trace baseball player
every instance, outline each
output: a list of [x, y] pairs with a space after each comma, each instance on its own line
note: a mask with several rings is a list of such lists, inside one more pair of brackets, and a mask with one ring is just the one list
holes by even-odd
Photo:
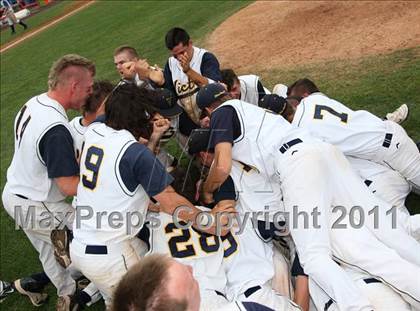
[[389, 167], [397, 171], [413, 185], [415, 191], [420, 191], [420, 154], [415, 144], [408, 136], [402, 127], [393, 121], [383, 121], [367, 111], [353, 111], [341, 103], [328, 97], [320, 92], [315, 84], [308, 79], [303, 79], [296, 82], [290, 92], [292, 96], [304, 97], [294, 113], [292, 125], [305, 128], [313, 135], [336, 146], [347, 156], [352, 156], [372, 161]]
[[420, 214], [411, 215], [405, 206], [405, 201], [411, 190], [411, 187], [407, 180], [394, 170], [374, 162], [354, 157], [347, 157], [351, 165], [362, 178], [364, 182], [373, 193], [380, 198], [391, 205], [396, 208], [395, 212], [397, 224], [398, 225], [405, 229], [408, 234], [412, 236], [418, 241], [420, 241]]
[[[148, 256], [141, 261], [124, 276], [115, 292], [115, 298], [112, 310], [119, 311], [131, 309], [140, 310], [183, 310], [196, 311], [201, 310], [199, 285], [193, 274], [191, 266], [183, 264], [174, 259], [164, 255], [155, 254], [155, 255]], [[256, 303], [248, 302], [233, 302], [216, 309], [222, 311], [232, 311], [236, 310], [249, 311], [274, 311], [272, 309]], [[139, 291], [138, 288], [148, 289]]]
[[[362, 178], [367, 186], [380, 198], [398, 209], [395, 213], [398, 221], [398, 225], [405, 229], [407, 233], [418, 239], [419, 224], [418, 220], [419, 216], [415, 215], [411, 217], [404, 205], [405, 200], [407, 196], [411, 191], [411, 187], [405, 178], [395, 171], [390, 168], [368, 160], [357, 158], [349, 155], [347, 158], [352, 166]], [[300, 101], [299, 98], [288, 98], [287, 100], [272, 94], [266, 96], [261, 100], [260, 105], [262, 107], [283, 115], [287, 117], [289, 121], [293, 121], [294, 115]]]
[[19, 24], [26, 30], [29, 27], [22, 20], [18, 20], [15, 15], [14, 12], [13, 7], [9, 1], [10, 0], [1, 0], [0, 2], [4, 17], [7, 19], [8, 24], [11, 29], [11, 33], [12, 35], [16, 33], [14, 25], [18, 23]]
[[210, 83], [221, 80], [221, 76], [218, 61], [214, 55], [204, 49], [193, 46], [193, 44], [188, 33], [182, 28], [175, 27], [169, 30], [165, 37], [166, 46], [170, 51], [171, 55], [166, 64], [164, 70], [164, 76], [165, 82], [163, 87], [169, 89], [177, 96], [179, 105], [184, 109], [184, 113], [181, 114], [179, 120], [179, 134], [177, 138], [182, 148], [186, 145], [187, 138], [193, 129], [198, 128], [201, 111], [196, 104], [196, 94], [200, 88]]
[[83, 148], [84, 138], [84, 134], [89, 124], [90, 124], [96, 119], [97, 115], [97, 111], [102, 104], [105, 99], [112, 91], [114, 87], [110, 82], [103, 80], [105, 81], [95, 81], [93, 85], [93, 91], [92, 95], [88, 98], [86, 103], [81, 107], [82, 115], [74, 118], [70, 121], [70, 124], [73, 129], [74, 136], [73, 137], [75, 145], [76, 153], [76, 157], [80, 159], [81, 152]]
[[[179, 217], [184, 220], [192, 220], [194, 225], [199, 210], [173, 190], [169, 185], [172, 180], [162, 165], [145, 146], [136, 141], [146, 132], [152, 112], [149, 108], [155, 98], [153, 93], [144, 88], [141, 89], [132, 84], [122, 84], [107, 99], [105, 105], [105, 123], [94, 122], [90, 125], [85, 134], [85, 143], [80, 162], [80, 182], [77, 189], [78, 209], [80, 223], [73, 230], [74, 238], [70, 247], [72, 264], [97, 286], [109, 307], [114, 287], [130, 266], [138, 262], [140, 250], [136, 248], [135, 237], [141, 227], [149, 202], [149, 197], [153, 197], [160, 205], [163, 211], [172, 214], [178, 206], [188, 206], [189, 210], [180, 212]], [[108, 217], [112, 213], [117, 213], [120, 225], [113, 225]], [[214, 234], [215, 226], [208, 230]]]
[[222, 69], [221, 72], [222, 78], [221, 82], [225, 83], [228, 91], [233, 98], [241, 100], [252, 104], [257, 105], [264, 95], [270, 94], [269, 90], [264, 87], [261, 82], [259, 76], [250, 74], [251, 75], [243, 75], [238, 77], [232, 69]]
[[[232, 166], [231, 158], [256, 168], [269, 179], [276, 178], [280, 184], [286, 209], [290, 214], [294, 205], [310, 214], [314, 206], [323, 207], [320, 228], [315, 223], [301, 224], [291, 227], [291, 233], [297, 248], [303, 266], [310, 276], [343, 308], [358, 308], [362, 310], [371, 308], [369, 302], [339, 266], [331, 258], [331, 251], [355, 265], [373, 273], [373, 270], [402, 292], [409, 293], [405, 298], [414, 305], [418, 305], [420, 294], [411, 282], [406, 282], [419, 267], [403, 259], [384, 245], [373, 250], [379, 253], [386, 252], [387, 264], [392, 261], [395, 270], [403, 263], [411, 272], [403, 278], [395, 278], [395, 274], [371, 265], [371, 261], [357, 254], [351, 248], [343, 247], [342, 241], [350, 238], [355, 248], [360, 243], [366, 251], [370, 248], [369, 244], [376, 245], [379, 241], [365, 229], [355, 229], [348, 225], [349, 220], [345, 219], [348, 230], [335, 230], [334, 243], [329, 242], [328, 224], [332, 206], [341, 205], [352, 206], [359, 205], [353, 191], [360, 192], [365, 200], [361, 205], [376, 206], [378, 202], [354, 173], [340, 152], [331, 145], [320, 142], [310, 137], [304, 130], [291, 127], [284, 119], [255, 106], [236, 100], [230, 100], [222, 86], [218, 84], [211, 84], [198, 92], [198, 105], [211, 115], [211, 129], [217, 129], [210, 147], [215, 146], [215, 159], [203, 188], [206, 201], [212, 201], [211, 191], [227, 178]], [[382, 228], [374, 235], [383, 235], [381, 239], [398, 251], [402, 257], [414, 262], [418, 260], [417, 256], [419, 245], [407, 235], [395, 230], [391, 234], [389, 221], [384, 218]], [[401, 241], [405, 241], [405, 246], [401, 248]], [[411, 250], [405, 249], [409, 243]], [[344, 172], [343, 178], [338, 172]]]
[[[342, 265], [343, 268], [349, 275], [360, 289], [368, 298], [375, 310], [411, 310], [409, 304], [404, 301], [400, 295], [378, 279], [360, 271], [354, 269], [345, 265]], [[305, 311], [310, 310], [339, 310], [335, 302], [310, 278], [305, 274], [300, 264], [298, 256], [296, 256], [292, 268], [292, 274], [295, 278], [296, 287], [295, 292], [295, 300]]]
[[[266, 187], [262, 193], [258, 190], [266, 181], [254, 175], [255, 170], [244, 168], [243, 164], [234, 161], [230, 177], [224, 182], [219, 191], [225, 194], [225, 198], [215, 195], [215, 203], [231, 200], [230, 204], [234, 204], [234, 200], [238, 197], [235, 208], [241, 218], [241, 224], [240, 229], [232, 229], [230, 233], [222, 238], [225, 249], [225, 267], [227, 278], [226, 296], [230, 300], [251, 301], [263, 304], [276, 310], [293, 310], [297, 308], [286, 298], [272, 289], [272, 280], [274, 276], [273, 245], [272, 240], [265, 240], [256, 221], [244, 218], [245, 212], [265, 211], [269, 214], [279, 208], [280, 202], [277, 190], [271, 191]], [[212, 158], [212, 153], [207, 152], [210, 135], [208, 128], [192, 131], [188, 146], [188, 151], [197, 156], [204, 165], [209, 165], [208, 160]], [[259, 268], [251, 274], [245, 272], [257, 266]], [[262, 213], [261, 218], [267, 216]]]
[[156, 66], [150, 66], [146, 59], [140, 59], [139, 55], [135, 48], [128, 46], [124, 45], [119, 47], [115, 49], [114, 54], [114, 64], [118, 72], [123, 80], [121, 81], [124, 83], [128, 83], [133, 82], [137, 85], [146, 87], [152, 90], [155, 86], [164, 84], [164, 79], [162, 70]]
[[[57, 227], [68, 225], [73, 211], [70, 205], [65, 202], [65, 196], [75, 195], [79, 178], [79, 167], [76, 159], [71, 130], [66, 113], [67, 109], [79, 109], [84, 103], [92, 91], [93, 79], [95, 72], [95, 66], [91, 61], [78, 55], [65, 55], [56, 61], [51, 67], [48, 80], [49, 88], [48, 92], [32, 98], [20, 110], [15, 120], [14, 126], [15, 152], [10, 166], [7, 173], [7, 182], [3, 191], [3, 201], [4, 207], [9, 214], [23, 230], [34, 247], [38, 251], [40, 260], [45, 272], [56, 287], [59, 296], [74, 294], [75, 284], [69, 272], [60, 266], [54, 257], [50, 236], [52, 230]], [[34, 218], [33, 224], [29, 224], [24, 221], [24, 217], [31, 214]], [[45, 212], [51, 216], [51, 225], [45, 225]]]
[[[228, 303], [224, 296], [226, 281], [226, 276], [223, 267], [223, 249], [220, 237], [212, 235], [196, 230], [191, 227], [183, 229], [178, 227], [174, 222], [173, 217], [165, 213], [150, 213], [150, 217], [160, 224], [150, 228], [150, 254], [166, 254], [172, 257], [181, 263], [192, 267], [194, 278], [199, 282], [201, 299], [200, 310], [217, 310]], [[209, 210], [204, 207], [199, 208], [204, 211]]]

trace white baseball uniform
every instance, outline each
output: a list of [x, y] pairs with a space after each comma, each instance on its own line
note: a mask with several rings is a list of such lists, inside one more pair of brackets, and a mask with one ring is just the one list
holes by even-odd
[[387, 167], [368, 160], [352, 157], [347, 157], [351, 165], [362, 178], [371, 191], [380, 198], [391, 205], [396, 208], [395, 212], [397, 223], [405, 229], [407, 233], [414, 237], [418, 241], [420, 241], [420, 215], [418, 214], [410, 216], [410, 215], [405, 205], [406, 196], [410, 193], [411, 189], [410, 185], [405, 178], [401, 176], [398, 172]]
[[[408, 303], [406, 303], [398, 293], [394, 291], [390, 287], [376, 279], [368, 275], [345, 266], [342, 267], [350, 276], [361, 290], [368, 298], [374, 309], [379, 311], [386, 310], [395, 310], [408, 311], [413, 310]], [[308, 282], [311, 299], [315, 306], [316, 310], [336, 311], [340, 310], [335, 302], [310, 278], [309, 278]]]
[[[245, 212], [252, 216], [247, 220], [250, 221], [254, 218], [268, 224], [269, 222], [274, 223], [278, 223], [285, 220], [282, 214], [284, 210], [280, 188], [278, 184], [266, 179], [254, 168], [248, 167], [244, 164], [234, 160], [232, 163], [232, 169], [230, 175], [235, 185], [235, 189], [238, 193], [239, 203], [235, 209], [243, 216]], [[270, 247], [272, 251], [274, 273], [272, 279], [273, 289], [283, 296], [291, 297], [290, 268], [286, 260], [277, 247], [276, 248], [271, 241], [266, 243], [266, 247]], [[284, 232], [281, 234], [288, 234]]]
[[[160, 253], [170, 255], [176, 260], [186, 265], [190, 265], [193, 269], [194, 278], [198, 281], [200, 287], [201, 301], [200, 310], [210, 310], [216, 306], [220, 307], [227, 304], [227, 300], [223, 297], [226, 284], [226, 276], [223, 267], [223, 255], [224, 253], [220, 237], [201, 232], [191, 227], [184, 229], [178, 228], [174, 222], [173, 216], [163, 213], [153, 213], [149, 212], [149, 217], [154, 218], [153, 222], [159, 222], [159, 225], [149, 227], [150, 233], [150, 254]], [[203, 207], [197, 207], [203, 210], [208, 210]]]
[[[190, 81], [189, 77], [184, 73], [181, 67], [179, 62], [176, 58], [172, 56], [168, 60], [169, 67], [172, 75], [173, 84], [176, 92], [179, 99], [178, 102], [194, 123], [199, 124], [199, 118], [201, 112], [196, 103], [196, 95], [199, 89], [199, 88], [194, 82]], [[201, 74], [201, 65], [204, 54], [208, 51], [204, 49], [193, 46], [193, 55], [190, 64], [191, 69], [200, 74]], [[216, 82], [206, 77], [210, 83]]]
[[226, 293], [229, 300], [250, 301], [259, 303], [276, 310], [298, 310], [299, 308], [285, 296], [282, 296], [274, 291], [271, 286], [271, 280], [274, 276], [273, 255], [273, 247], [271, 242], [264, 242], [256, 233], [251, 220], [247, 220], [242, 226], [243, 232], [232, 229], [233, 232], [222, 238], [225, 248], [225, 259], [224, 263], [227, 276], [227, 282]]
[[[51, 230], [60, 225], [64, 218], [73, 214], [73, 210], [70, 205], [64, 201], [65, 197], [59, 190], [54, 180], [48, 177], [47, 167], [40, 154], [39, 143], [47, 131], [58, 125], [63, 125], [71, 132], [65, 110], [60, 103], [50, 98], [44, 93], [31, 99], [25, 104], [16, 117], [14, 125], [15, 148], [12, 162], [7, 172], [7, 182], [4, 188], [2, 197], [4, 207], [9, 214], [23, 230], [37, 251], [44, 270], [56, 288], [59, 296], [73, 294], [75, 287], [75, 281], [70, 277], [70, 272], [59, 265], [53, 254], [54, 249], [50, 239]], [[50, 225], [45, 222], [48, 213], [54, 216]], [[25, 218], [31, 215], [31, 211], [35, 212], [31, 223], [26, 222]], [[21, 214], [19, 217], [19, 210], [15, 207], [21, 207]]]
[[404, 129], [396, 123], [391, 121], [383, 121], [369, 112], [362, 110], [354, 111], [337, 101], [329, 98], [320, 92], [316, 92], [303, 99], [298, 106], [292, 124], [297, 127], [305, 128], [315, 137], [317, 137], [336, 146], [347, 156], [352, 156], [369, 160], [385, 165], [397, 171], [409, 181], [417, 188], [420, 188], [420, 154], [415, 143], [410, 139]]
[[[258, 106], [259, 100], [258, 82], [260, 78], [260, 77], [256, 75], [250, 74], [251, 75], [246, 75], [238, 76], [238, 79], [240, 83], [240, 100], [250, 103], [254, 105]], [[270, 91], [268, 89], [264, 88], [264, 90], [266, 94], [270, 94]]]
[[[102, 123], [93, 123], [88, 128], [85, 134], [85, 144], [80, 161], [81, 165], [80, 172], [81, 179], [77, 191], [78, 204], [77, 208], [82, 217], [88, 214], [87, 210], [81, 211], [85, 207], [90, 207], [92, 215], [86, 219], [81, 218], [73, 229], [74, 238], [70, 247], [70, 251], [73, 265], [98, 287], [108, 306], [110, 302], [113, 290], [121, 278], [131, 266], [138, 262], [140, 250], [135, 249], [135, 237], [140, 227], [130, 226], [131, 222], [135, 223], [145, 215], [149, 201], [149, 198], [142, 185], [138, 184], [134, 189], [129, 189], [123, 180], [120, 171], [121, 160], [128, 148], [137, 142], [133, 135], [125, 130], [116, 131]], [[118, 213], [119, 225], [112, 224], [109, 220], [111, 213]], [[104, 213], [102, 217], [99, 213]]]
[[82, 116], [78, 116], [74, 118], [69, 122], [73, 130], [72, 135], [73, 133], [73, 137], [76, 153], [76, 157], [79, 158], [81, 154], [81, 152], [83, 148], [84, 142], [84, 133], [86, 132], [87, 128], [87, 127], [82, 124], [82, 120], [83, 118]]
[[[238, 114], [242, 133], [233, 143], [232, 158], [254, 167], [270, 178], [276, 170], [281, 186], [286, 210], [292, 215], [292, 210], [295, 205], [299, 211], [311, 215], [315, 207], [322, 207], [320, 223], [310, 222], [304, 227], [300, 223], [291, 227], [291, 232], [306, 272], [344, 309], [370, 310], [372, 306], [348, 276], [331, 258], [331, 252], [356, 264], [385, 277], [400, 289], [409, 293], [407, 299], [419, 300], [418, 288], [414, 287], [410, 275], [415, 275], [418, 267], [404, 260], [380, 242], [365, 229], [336, 230], [334, 237], [330, 237], [329, 231], [332, 205], [354, 204], [354, 194], [359, 191], [372, 202], [377, 200], [362, 183], [359, 177], [345, 165], [350, 166], [341, 153], [331, 145], [320, 142], [307, 135], [305, 131], [290, 128], [285, 120], [252, 105], [232, 99], [221, 106], [232, 106]], [[384, 234], [384, 239], [404, 255], [414, 261], [417, 253], [418, 244], [407, 236], [400, 234], [392, 239], [389, 230], [384, 232], [380, 227], [380, 233]], [[375, 252], [389, 253], [393, 269], [383, 271], [371, 265], [374, 260], [366, 258], [371, 246], [376, 247]], [[404, 276], [397, 276], [390, 272], [398, 270], [402, 263], [411, 272]], [[353, 248], [341, 243], [346, 239], [352, 239]], [[347, 170], [341, 180], [341, 166]], [[407, 250], [398, 243], [409, 245], [411, 249]], [[381, 217], [384, 227], [388, 224]], [[351, 187], [359, 190], [352, 193]], [[344, 189], [340, 191], [340, 183]], [[369, 234], [369, 239], [363, 236]]]

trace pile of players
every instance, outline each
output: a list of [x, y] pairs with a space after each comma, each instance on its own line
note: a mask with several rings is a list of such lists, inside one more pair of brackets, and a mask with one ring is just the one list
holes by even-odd
[[[420, 308], [420, 288], [417, 277], [420, 273], [420, 220], [418, 215], [410, 216], [404, 205], [406, 195], [420, 188], [420, 153], [399, 123], [407, 117], [408, 109], [405, 104], [382, 119], [366, 111], [354, 111], [322, 93], [310, 79], [301, 79], [289, 86], [277, 84], [271, 95], [256, 75], [237, 76], [232, 69], [220, 70], [216, 57], [208, 51], [194, 46], [187, 32], [180, 28], [173, 28], [166, 34], [165, 43], [171, 54], [163, 70], [141, 58], [133, 47], [123, 46], [115, 50], [114, 61], [122, 79], [115, 85], [103, 80], [94, 82], [95, 67], [92, 61], [78, 55], [65, 55], [52, 65], [48, 79], [48, 92], [32, 98], [18, 111], [14, 126], [15, 151], [2, 197], [5, 209], [23, 230], [38, 253], [44, 272], [1, 285], [2, 298], [15, 290], [29, 297], [34, 305], [41, 305], [47, 298], [42, 289], [52, 281], [58, 292], [57, 310], [79, 310], [103, 298], [109, 310], [415, 310]], [[171, 155], [167, 144], [170, 140], [178, 142], [183, 152]], [[81, 109], [83, 115], [68, 122], [67, 109]], [[189, 159], [187, 169], [179, 164], [182, 157]], [[74, 196], [72, 205], [65, 202], [66, 196]], [[35, 218], [31, 224], [25, 219], [28, 214]], [[88, 279], [87, 286], [76, 279]]]

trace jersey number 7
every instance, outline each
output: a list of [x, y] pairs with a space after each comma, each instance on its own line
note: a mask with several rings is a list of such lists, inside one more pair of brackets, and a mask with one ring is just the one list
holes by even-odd
[[331, 108], [331, 107], [323, 105], [317, 105], [315, 106], [314, 119], [317, 119], [322, 120], [324, 116], [323, 113], [323, 111], [325, 111], [339, 118], [343, 123], [347, 123], [348, 119], [348, 114], [344, 113], [340, 113]]

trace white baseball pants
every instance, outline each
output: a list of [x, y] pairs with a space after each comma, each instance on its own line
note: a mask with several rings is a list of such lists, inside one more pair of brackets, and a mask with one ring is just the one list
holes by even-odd
[[[330, 240], [329, 231], [334, 188], [328, 161], [323, 154], [325, 150], [320, 143], [300, 143], [292, 147], [283, 154], [279, 154], [276, 170], [280, 180], [285, 208], [289, 215], [289, 226], [303, 269], [322, 289], [328, 296], [336, 302], [340, 309], [349, 311], [356, 310], [372, 310], [371, 304], [345, 272], [332, 258], [332, 248]], [[319, 214], [316, 222], [309, 218], [317, 207]], [[296, 212], [308, 215], [308, 220], [305, 224], [305, 217], [293, 217]]]
[[[53, 229], [61, 223], [62, 219], [60, 215], [73, 215], [73, 210], [70, 205], [63, 201], [55, 203], [39, 202], [21, 198], [10, 192], [6, 184], [2, 194], [3, 206], [8, 213], [23, 230], [38, 253], [44, 271], [57, 289], [58, 296], [69, 295], [73, 294], [76, 288], [76, 285], [69, 270], [63, 268], [56, 260], [54, 256], [54, 248], [51, 242], [50, 236]], [[48, 212], [51, 212], [54, 216], [51, 223], [46, 222]], [[28, 218], [28, 223], [25, 222]]]
[[73, 266], [82, 272], [99, 290], [108, 308], [111, 306], [113, 292], [121, 279], [128, 270], [140, 260], [138, 253], [129, 241], [122, 243], [110, 245], [107, 246], [107, 254], [86, 254], [86, 245], [74, 239], [73, 240], [70, 246], [70, 254]]
[[255, 302], [261, 304], [270, 308], [274, 310], [291, 311], [295, 311], [300, 310], [300, 307], [286, 297], [279, 294], [272, 289], [271, 284], [271, 280], [265, 284], [261, 285], [261, 288], [249, 296], [247, 297], [243, 294], [239, 295], [237, 299], [238, 301], [247, 302], [245, 301]]
[[385, 165], [397, 171], [409, 181], [413, 186], [415, 192], [420, 193], [420, 154], [416, 145], [403, 128], [397, 123], [390, 121], [385, 121], [388, 132], [393, 134], [393, 135], [389, 148], [383, 147], [383, 146], [379, 148], [377, 155], [372, 161]]

